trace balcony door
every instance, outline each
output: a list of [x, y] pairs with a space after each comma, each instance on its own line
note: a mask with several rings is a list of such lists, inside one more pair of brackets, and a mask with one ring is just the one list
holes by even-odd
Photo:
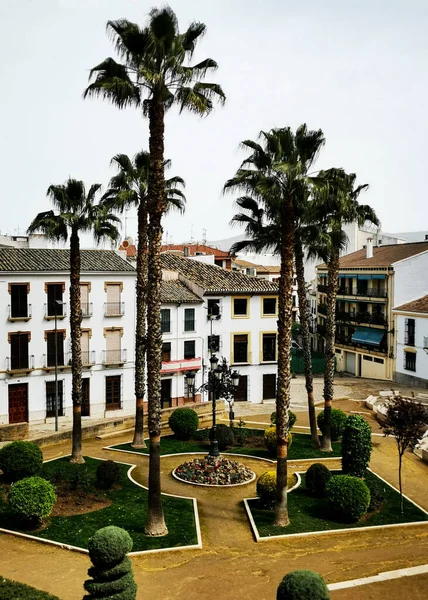
[[25, 384], [14, 384], [8, 386], [9, 416], [9, 424], [25, 422], [28, 422], [28, 384], [24, 383]]
[[106, 362], [110, 364], [120, 362], [121, 358], [121, 330], [117, 329], [118, 330], [106, 330]]
[[85, 416], [90, 417], [90, 380], [87, 376], [86, 378], [82, 378], [82, 398], [81, 413], [82, 417]]

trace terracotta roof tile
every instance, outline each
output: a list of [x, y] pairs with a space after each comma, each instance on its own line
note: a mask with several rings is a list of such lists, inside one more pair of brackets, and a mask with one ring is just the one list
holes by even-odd
[[187, 288], [183, 282], [176, 280], [161, 281], [161, 303], [193, 303], [204, 302], [201, 298]]
[[209, 255], [214, 255], [218, 257], [230, 258], [229, 252], [225, 251], [209, 246], [202, 244], [168, 244], [162, 246], [162, 252], [174, 251], [178, 251], [183, 252], [185, 247], [189, 249], [189, 255], [194, 256], [196, 252], [202, 252]]
[[428, 295], [423, 296], [417, 299], [404, 304], [394, 309], [395, 310], [410, 312], [420, 313], [424, 313], [428, 314]]
[[[373, 258], [366, 258], [366, 249], [362, 249], [344, 256], [340, 260], [340, 269], [390, 267], [396, 262], [424, 252], [428, 251], [428, 241], [424, 242], [420, 242], [401, 244], [375, 246], [373, 249]], [[326, 265], [320, 265], [320, 268], [326, 268]]]
[[[70, 251], [66, 249], [5, 248], [0, 248], [0, 271], [5, 272], [57, 272], [70, 270]], [[81, 250], [81, 272], [120, 272], [124, 271], [131, 272], [135, 271], [134, 267], [125, 260], [119, 256], [116, 252], [108, 250]]]

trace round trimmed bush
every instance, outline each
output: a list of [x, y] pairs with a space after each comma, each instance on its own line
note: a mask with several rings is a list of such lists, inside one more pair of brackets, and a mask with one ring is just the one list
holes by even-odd
[[[339, 409], [331, 408], [331, 441], [336, 441], [342, 436], [345, 425], [347, 418], [347, 416], [345, 412]], [[321, 411], [317, 416], [317, 424], [323, 435], [324, 433], [324, 411]]]
[[224, 424], [220, 424], [216, 426], [216, 436], [218, 443], [218, 447], [220, 451], [226, 450], [226, 448], [232, 445], [234, 441], [234, 434], [233, 430], [228, 426]]
[[386, 499], [386, 495], [385, 484], [379, 480], [374, 478], [370, 478], [369, 480], [364, 480], [370, 492], [370, 504], [368, 508], [368, 512], [372, 512], [376, 510], [381, 507], [384, 503]]
[[15, 482], [11, 487], [8, 494], [8, 501], [10, 509], [14, 515], [23, 520], [28, 521], [35, 520], [39, 522], [48, 517], [51, 513], [55, 503], [56, 499], [54, 488], [52, 484], [43, 478], [37, 476], [33, 476]]
[[313, 463], [309, 468], [306, 473], [305, 481], [307, 490], [313, 495], [317, 497], [324, 497], [325, 493], [326, 486], [332, 475], [327, 467], [320, 463]]
[[132, 548], [132, 540], [128, 532], [121, 528], [114, 526], [107, 526], [97, 531], [90, 539], [88, 545], [89, 555], [94, 565], [102, 567], [112, 566], [121, 561]]
[[0, 468], [3, 472], [4, 476], [7, 481], [17, 481], [24, 478], [39, 474], [42, 468], [43, 462], [43, 455], [39, 446], [33, 442], [27, 441], [16, 441], [4, 446], [0, 451]]
[[275, 505], [276, 493], [276, 471], [267, 471], [260, 476], [257, 482], [256, 487], [256, 492], [259, 499], [260, 505], [264, 508], [269, 509], [273, 509]]
[[[271, 456], [275, 457], [277, 453], [277, 443], [276, 426], [273, 426], [266, 429], [264, 433], [264, 440], [265, 446], [268, 452]], [[288, 447], [289, 449], [292, 443], [292, 434], [288, 432]]]
[[[297, 419], [296, 415], [293, 411], [289, 410], [288, 412], [289, 418], [289, 429], [291, 429], [294, 425]], [[271, 425], [276, 425], [276, 411], [275, 411], [271, 413], [270, 421], [271, 420]]]
[[177, 439], [185, 441], [189, 440], [196, 431], [197, 432], [199, 419], [197, 414], [193, 409], [187, 408], [176, 408], [169, 418], [168, 422]]
[[330, 595], [327, 586], [323, 579], [318, 573], [308, 570], [296, 570], [286, 575], [282, 580], [277, 589], [277, 600], [330, 600]]
[[120, 477], [120, 465], [111, 460], [100, 462], [97, 468], [96, 473], [97, 482], [99, 486], [105, 489], [111, 488], [114, 484], [118, 482]]
[[369, 464], [372, 450], [371, 429], [369, 425], [361, 415], [352, 415], [347, 418], [342, 438], [342, 470], [344, 473], [358, 477], [364, 477]]
[[326, 499], [327, 505], [331, 511], [338, 519], [347, 523], [358, 521], [368, 510], [370, 503], [370, 492], [368, 487], [365, 482], [357, 477], [346, 475], [338, 475], [332, 477], [327, 484], [326, 489]]

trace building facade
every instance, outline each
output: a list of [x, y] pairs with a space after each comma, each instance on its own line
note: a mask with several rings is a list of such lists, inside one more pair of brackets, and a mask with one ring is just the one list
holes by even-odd
[[422, 297], [395, 308], [393, 312], [395, 319], [396, 341], [396, 358], [394, 374], [394, 382], [408, 386], [416, 386], [428, 388], [428, 294]]

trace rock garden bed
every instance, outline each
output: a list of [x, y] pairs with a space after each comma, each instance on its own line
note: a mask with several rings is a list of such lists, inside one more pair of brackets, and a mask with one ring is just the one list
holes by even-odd
[[177, 479], [186, 483], [209, 486], [231, 486], [249, 483], [254, 480], [256, 476], [254, 472], [244, 465], [240, 463], [221, 456], [217, 457], [206, 456], [179, 465], [173, 472], [173, 476]]

